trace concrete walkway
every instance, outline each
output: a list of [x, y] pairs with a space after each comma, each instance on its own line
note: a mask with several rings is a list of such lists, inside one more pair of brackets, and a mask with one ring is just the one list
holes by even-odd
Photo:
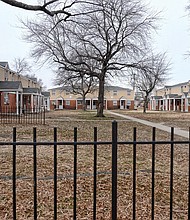
[[[159, 123], [156, 123], [145, 120], [140, 119], [132, 117], [127, 115], [123, 115], [119, 113], [117, 113], [110, 111], [106, 111], [109, 113], [126, 119], [137, 122], [143, 124], [147, 125], [148, 126], [154, 127], [161, 130], [165, 131], [169, 133], [171, 133], [171, 127], [163, 125]], [[182, 130], [178, 128], [174, 128], [174, 134], [176, 135], [180, 135], [178, 136], [184, 137], [188, 139], [189, 139], [189, 132], [187, 131]]]

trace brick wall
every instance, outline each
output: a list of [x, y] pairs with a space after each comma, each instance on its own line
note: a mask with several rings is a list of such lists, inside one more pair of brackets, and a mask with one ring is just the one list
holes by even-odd
[[16, 112], [16, 94], [13, 94], [9, 93], [8, 96], [8, 103], [3, 102], [5, 101], [4, 98], [4, 93], [2, 92], [0, 93], [1, 99], [1, 103], [0, 101], [2, 113], [4, 111], [8, 111], [8, 110], [12, 112]]
[[120, 104], [118, 100], [117, 103], [117, 105], [113, 105], [113, 101], [112, 100], [108, 100], [107, 103], [107, 109], [110, 110], [115, 109], [119, 109], [120, 106], [118, 105]]
[[63, 105], [65, 110], [66, 109], [76, 109], [76, 101], [74, 100], [68, 100], [70, 101], [70, 105], [66, 105], [66, 101], [65, 99]]

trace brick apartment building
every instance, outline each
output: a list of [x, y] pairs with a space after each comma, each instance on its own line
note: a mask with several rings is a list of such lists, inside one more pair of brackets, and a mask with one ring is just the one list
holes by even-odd
[[182, 83], [181, 83], [170, 86], [166, 86], [163, 88], [156, 90], [152, 96], [150, 98], [149, 109], [152, 110], [174, 111], [189, 112], [190, 112], [190, 81]]
[[[130, 89], [116, 86], [106, 86], [105, 89], [104, 108], [107, 109], [134, 109], [134, 91]], [[73, 95], [72, 93], [68, 92], [68, 88], [64, 87], [59, 87], [55, 88], [49, 89], [50, 95], [50, 103], [51, 109], [81, 109], [82, 107], [82, 97], [79, 95]], [[98, 98], [98, 90], [97, 90], [91, 94], [87, 94], [85, 101], [86, 101], [86, 108], [89, 109], [95, 109], [97, 108]]]
[[[41, 87], [38, 83], [36, 79], [31, 79], [16, 73], [9, 68], [8, 62], [0, 62], [0, 112], [7, 111], [7, 110], [18, 114], [22, 113], [25, 109], [31, 109], [31, 112], [38, 112], [41, 107], [45, 106], [47, 110], [50, 110], [49, 92], [43, 93]], [[22, 108], [22, 112], [20, 111]]]

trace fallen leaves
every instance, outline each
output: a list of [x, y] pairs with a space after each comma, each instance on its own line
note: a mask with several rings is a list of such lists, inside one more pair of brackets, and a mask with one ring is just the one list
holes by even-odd
[[[108, 117], [103, 120], [93, 120], [94, 112], [70, 111], [57, 111], [48, 113], [47, 125], [39, 125], [37, 128], [37, 141], [53, 141], [53, 128], [58, 127], [58, 141], [73, 141], [73, 131], [74, 127], [78, 127], [78, 141], [93, 141], [93, 128], [98, 127], [98, 140], [105, 141], [111, 141], [111, 136], [112, 118]], [[94, 178], [93, 174], [94, 164], [94, 151], [93, 146], [77, 146], [77, 218], [81, 220], [84, 219], [88, 220], [93, 218], [93, 200]], [[53, 146], [37, 146], [37, 175], [38, 179], [37, 183], [38, 219], [53, 219], [54, 211], [54, 182], [53, 178], [54, 172], [54, 167]], [[73, 218], [73, 178], [74, 150], [73, 146], [58, 146], [57, 155], [57, 207], [58, 219], [69, 220]], [[33, 151], [32, 146], [17, 146], [17, 219], [33, 219]], [[152, 145], [147, 145], [137, 145], [136, 178], [136, 219], [151, 219], [152, 203]], [[118, 145], [118, 219], [132, 219], [133, 209], [133, 145]], [[155, 219], [169, 219], [170, 187], [170, 145], [156, 145], [155, 178]], [[189, 163], [188, 146], [174, 145], [173, 208], [173, 219], [187, 219], [188, 199], [188, 169]], [[97, 187], [96, 191], [97, 197], [96, 209], [97, 219], [111, 219], [111, 146], [107, 145], [97, 145]], [[12, 181], [10, 180], [12, 175], [12, 146], [0, 146], [0, 187], [1, 191], [0, 200], [0, 219], [12, 219]], [[133, 127], [137, 127], [137, 140], [151, 140], [152, 136], [152, 128], [127, 120], [123, 120], [117, 117], [118, 123], [118, 141], [129, 141], [133, 140]], [[33, 141], [32, 126], [13, 125], [17, 127], [17, 141]], [[12, 141], [12, 125], [6, 125], [0, 127], [0, 141]], [[173, 114], [160, 116], [155, 114], [148, 117], [156, 121], [156, 116], [161, 123], [161, 119], [168, 123], [174, 121]], [[156, 140], [170, 140], [170, 135], [162, 131], [158, 130], [156, 134]], [[178, 120], [178, 126], [181, 126], [179, 117], [175, 114]], [[183, 139], [177, 136], [178, 140]]]

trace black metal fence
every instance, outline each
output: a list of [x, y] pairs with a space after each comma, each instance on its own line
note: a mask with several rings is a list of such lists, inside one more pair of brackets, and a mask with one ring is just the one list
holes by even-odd
[[[60, 146], [74, 146], [73, 153], [74, 158], [73, 163], [73, 201], [73, 219], [77, 219], [77, 177], [78, 179], [77, 170], [77, 166], [78, 146], [93, 146], [94, 157], [93, 166], [93, 220], [97, 219], [97, 211], [99, 207], [97, 207], [97, 177], [98, 173], [97, 166], [97, 150], [99, 146], [108, 145], [112, 146], [112, 154], [111, 185], [112, 183], [111, 192], [111, 215], [110, 219], [114, 220], [118, 219], [117, 212], [118, 214], [118, 197], [117, 193], [118, 189], [118, 154], [117, 156], [118, 145], [126, 145], [124, 146], [132, 145], [133, 153], [132, 159], [133, 163], [132, 175], [133, 179], [132, 184], [132, 214], [130, 219], [137, 219], [136, 212], [136, 202], [137, 168], [136, 170], [137, 162], [137, 146], [142, 145], [147, 145], [151, 146], [152, 157], [151, 175], [151, 220], [155, 219], [155, 164], [156, 160], [155, 153], [156, 146], [166, 144], [170, 146], [170, 161], [169, 206], [169, 219], [173, 219], [173, 192], [174, 188], [173, 184], [174, 170], [174, 144], [187, 145], [188, 147], [188, 153], [190, 148], [190, 139], [185, 141], [174, 141], [174, 128], [171, 128], [171, 139], [167, 141], [156, 141], [156, 129], [153, 127], [152, 134], [152, 141], [137, 141], [137, 133], [135, 127], [133, 131], [133, 141], [118, 141], [118, 132], [117, 123], [115, 120], [112, 124], [112, 141], [97, 141], [97, 128], [94, 128], [94, 140], [82, 142], [77, 140], [77, 128], [74, 128], [74, 141], [57, 141], [58, 134], [57, 133], [57, 128], [54, 128], [54, 140], [51, 142], [38, 142], [36, 128], [33, 128], [33, 142], [23, 142], [17, 141], [17, 135], [16, 128], [13, 128], [13, 141], [9, 142], [0, 142], [0, 146], [12, 146], [13, 153], [12, 168], [12, 204], [13, 220], [17, 219], [17, 177], [16, 168], [17, 146], [29, 146], [33, 147], [33, 218], [38, 220], [38, 200], [37, 191], [38, 187], [37, 166], [37, 149], [40, 145], [47, 146], [54, 146], [53, 155], [54, 163], [53, 167], [54, 171], [53, 179], [54, 183], [54, 198], [52, 202], [54, 203], [54, 219], [58, 219], [57, 210], [57, 172], [57, 151]], [[190, 187], [189, 170], [188, 173], [187, 205], [187, 214], [185, 219], [190, 219], [190, 196], [189, 191]], [[122, 219], [127, 219], [125, 213], [123, 213]], [[126, 212], [130, 211], [126, 207]], [[138, 219], [141, 219], [138, 215]]]
[[24, 108], [18, 107], [20, 108], [10, 107], [4, 107], [0, 108], [0, 123], [3, 124], [45, 124], [45, 109], [44, 107], [40, 108]]

